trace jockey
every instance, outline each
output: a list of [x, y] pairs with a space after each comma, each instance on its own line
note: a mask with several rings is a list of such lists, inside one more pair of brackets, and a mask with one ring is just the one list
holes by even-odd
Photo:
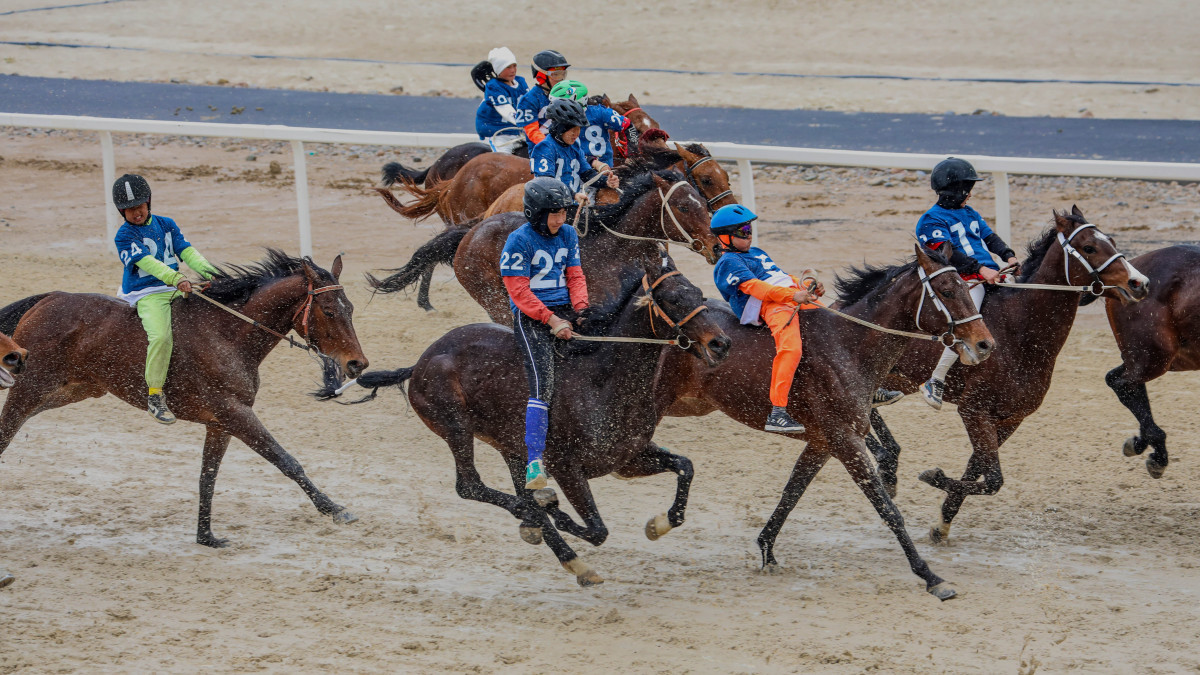
[[[483, 98], [477, 110], [475, 127], [480, 139], [486, 141], [510, 135], [520, 136], [521, 132], [516, 107], [517, 102], [529, 89], [525, 79], [517, 75], [517, 62], [512, 52], [506, 47], [500, 47], [491, 50], [488, 55], [488, 61], [481, 65], [490, 69], [495, 76], [487, 80], [483, 92]], [[507, 151], [512, 149], [511, 143], [492, 147]]]
[[[583, 105], [568, 99], [561, 99], [553, 102], [548, 106], [546, 114], [550, 122], [549, 136], [535, 146], [530, 153], [531, 170], [534, 176], [547, 176], [559, 180], [571, 190], [580, 204], [586, 203], [587, 196], [583, 189], [583, 183], [596, 177], [598, 173], [609, 170], [597, 160], [590, 160], [578, 141], [582, 128], [588, 125]], [[619, 188], [619, 180], [615, 174], [608, 172], [606, 184], [611, 188]]]
[[776, 345], [776, 355], [773, 362], [770, 390], [771, 411], [764, 427], [766, 431], [782, 433], [804, 433], [805, 427], [791, 418], [786, 409], [789, 391], [803, 351], [796, 308], [810, 302], [825, 292], [820, 282], [806, 286], [800, 280], [778, 268], [764, 251], [751, 245], [752, 223], [758, 217], [743, 205], [733, 204], [722, 207], [712, 217], [710, 228], [727, 249], [715, 265], [714, 274], [717, 288], [739, 317], [741, 323], [759, 325], [761, 320], [768, 324]]
[[501, 274], [510, 299], [516, 344], [527, 374], [530, 393], [526, 409], [525, 440], [527, 451], [526, 489], [539, 489], [546, 486], [547, 480], [542, 459], [549, 422], [549, 407], [553, 394], [555, 362], [554, 338], [569, 340], [572, 336], [571, 324], [566, 317], [588, 307], [588, 293], [580, 259], [578, 234], [574, 228], [566, 223], [566, 208], [572, 205], [572, 194], [561, 181], [547, 177], [537, 177], [525, 184], [523, 202], [526, 223], [509, 235], [500, 260]]
[[564, 80], [552, 89], [549, 96], [551, 101], [568, 98], [580, 102], [586, 101], [585, 113], [589, 124], [581, 131], [581, 141], [588, 156], [598, 158], [608, 168], [613, 167], [614, 153], [608, 132], [620, 132], [631, 128], [631, 122], [611, 108], [603, 104], [604, 96], [600, 95], [589, 98], [587, 86], [576, 80]]
[[113, 202], [125, 220], [115, 236], [116, 250], [125, 268], [119, 297], [135, 307], [148, 337], [147, 353], [144, 377], [148, 388], [148, 410], [159, 423], [170, 424], [176, 421], [168, 407], [162, 389], [167, 377], [173, 346], [170, 302], [175, 296], [175, 289], [186, 294], [192, 292], [192, 285], [178, 269], [181, 258], [194, 271], [207, 280], [219, 272], [185, 239], [174, 220], [150, 213], [151, 189], [146, 179], [139, 175], [125, 174], [114, 183], [112, 190]]
[[562, 54], [554, 50], [545, 50], [534, 55], [531, 69], [537, 86], [531, 88], [517, 101], [518, 123], [523, 126], [530, 149], [545, 138], [545, 132], [542, 127], [546, 109], [549, 105], [549, 91], [557, 84], [565, 79], [569, 64]]
[[[1013, 250], [996, 234], [992, 231], [978, 212], [966, 205], [974, 184], [982, 180], [968, 161], [959, 158], [951, 157], [937, 163], [931, 175], [931, 187], [938, 195], [938, 202], [921, 216], [916, 226], [916, 235], [923, 244], [942, 253], [958, 271], [964, 280], [981, 280], [986, 283], [995, 283], [1000, 279], [999, 266], [991, 257], [993, 252], [1012, 266], [1018, 263]], [[958, 357], [954, 350], [948, 347], [944, 351], [929, 380], [921, 386], [922, 397], [933, 409], [940, 409], [943, 401], [945, 376]], [[984, 285], [975, 285], [969, 291], [976, 308], [980, 309], [985, 293]]]

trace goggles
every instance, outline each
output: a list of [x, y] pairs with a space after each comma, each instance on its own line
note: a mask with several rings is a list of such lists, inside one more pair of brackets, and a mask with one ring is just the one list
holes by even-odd
[[747, 239], [752, 238], [753, 229], [751, 223], [746, 223], [741, 226], [732, 232], [731, 236], [743, 239]]

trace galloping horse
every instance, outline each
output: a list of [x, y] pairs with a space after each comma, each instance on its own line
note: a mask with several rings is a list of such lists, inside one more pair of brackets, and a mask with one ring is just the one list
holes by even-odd
[[[28, 353], [13, 340], [4, 333], [0, 333], [0, 351], [3, 355], [0, 359], [0, 390], [8, 389], [15, 384], [14, 376], [20, 374], [24, 369]], [[10, 585], [15, 581], [15, 577], [4, 569], [0, 567], [0, 589]]]
[[[1069, 334], [1086, 285], [1107, 296], [1127, 303], [1146, 297], [1148, 279], [1123, 258], [1112, 239], [1088, 222], [1076, 206], [1071, 213], [1054, 211], [1054, 224], [1029, 247], [1029, 256], [1021, 266], [1020, 283], [1059, 286], [1059, 290], [990, 287], [981, 311], [997, 338], [998, 347], [992, 358], [980, 368], [951, 368], [946, 382], [945, 399], [956, 404], [974, 449], [961, 480], [951, 480], [940, 468], [921, 472], [919, 479], [947, 493], [940, 520], [929, 531], [933, 543], [947, 541], [951, 523], [967, 495], [993, 495], [1004, 485], [998, 450], [1026, 417], [1038, 410], [1050, 385], [1055, 361]], [[884, 386], [912, 393], [928, 378], [941, 352], [940, 347], [913, 342], [900, 358]], [[879, 414], [873, 414], [871, 423], [884, 442], [872, 441], [885, 482], [894, 495], [899, 449]]]
[[1154, 450], [1146, 459], [1146, 467], [1151, 477], [1160, 478], [1169, 464], [1165, 433], [1154, 421], [1145, 383], [1166, 373], [1200, 369], [1200, 245], [1177, 245], [1149, 252], [1130, 262], [1153, 280], [1149, 296], [1138, 304], [1125, 304], [1108, 298], [1106, 310], [1109, 322], [1121, 353], [1122, 363], [1107, 374], [1105, 380], [1123, 404], [1133, 413], [1139, 425], [1138, 434], [1126, 440], [1123, 447], [1124, 456], [1141, 455], [1149, 445]]
[[[281, 338], [195, 298], [174, 302], [172, 321], [175, 340], [170, 372], [164, 388], [177, 418], [207, 426], [202, 462], [197, 542], [210, 547], [225, 546], [226, 540], [215, 537], [211, 528], [211, 504], [218, 471], [231, 437], [238, 438], [298, 484], [320, 512], [343, 524], [357, 518], [322, 492], [309, 480], [300, 464], [267, 431], [251, 409], [259, 386], [258, 367]], [[30, 349], [27, 371], [9, 393], [0, 417], [0, 454], [6, 449], [24, 422], [38, 413], [109, 393], [143, 410], [146, 399], [143, 371], [147, 338], [134, 309], [118, 299], [102, 295], [55, 292], [27, 298], [0, 309], [0, 331], [13, 331], [14, 337]], [[279, 336], [293, 329], [352, 376], [368, 366], [351, 322], [352, 306], [337, 281], [343, 266], [339, 255], [328, 272], [306, 259], [293, 258], [271, 249], [262, 264], [230, 267], [215, 277], [205, 296], [236, 308]]]
[[[654, 402], [654, 374], [665, 348], [712, 367], [727, 355], [731, 343], [705, 310], [703, 293], [675, 270], [656, 262], [649, 271], [635, 265], [625, 271], [619, 294], [611, 305], [583, 313], [581, 331], [617, 342], [565, 342], [569, 367], [556, 368], [556, 390], [562, 392], [552, 400], [545, 456], [546, 468], [583, 521], [581, 526], [559, 508], [553, 489], [525, 490], [525, 405], [529, 390], [511, 329], [493, 324], [477, 324], [456, 328], [432, 344], [412, 367], [364, 374], [358, 384], [373, 388], [410, 382], [407, 395], [413, 410], [430, 429], [447, 442], [454, 457], [458, 496], [501, 506], [522, 522], [521, 537], [530, 544], [545, 542], [581, 586], [597, 585], [604, 580], [579, 558], [559, 534], [564, 531], [598, 547], [609, 533], [600, 517], [588, 481], [615, 472], [624, 477], [646, 476], [671, 471], [678, 475], [676, 497], [669, 513], [681, 523], [693, 474], [690, 461], [649, 443], [659, 419]], [[510, 469], [516, 496], [485, 486], [475, 466], [474, 439], [480, 439], [497, 449]], [[673, 339], [681, 349], [640, 341]], [[666, 518], [660, 514], [649, 521], [647, 532]], [[318, 396], [333, 397], [332, 384]], [[640, 342], [620, 341], [623, 336]]]
[[[626, 185], [620, 203], [599, 208], [579, 224], [582, 267], [588, 279], [589, 294], [595, 303], [605, 302], [605, 292], [615, 290], [620, 272], [629, 263], [649, 264], [662, 258], [657, 244], [675, 242], [686, 244], [713, 264], [719, 256], [721, 244], [709, 230], [710, 219], [701, 198], [680, 174], [670, 171], [642, 173]], [[368, 275], [368, 283], [379, 292], [396, 292], [417, 283], [423, 271], [439, 263], [453, 262], [457, 279], [497, 324], [511, 325], [512, 318], [499, 268], [500, 255], [508, 236], [526, 221], [522, 213], [505, 213], [487, 219], [469, 230], [447, 230], [420, 248], [407, 265], [382, 281]]]
[[[888, 495], [872, 462], [863, 439], [868, 430], [871, 396], [912, 337], [877, 331], [819, 309], [799, 311], [800, 332], [805, 336], [803, 353], [789, 397], [789, 413], [806, 427], [806, 433], [788, 435], [808, 442], [796, 463], [776, 509], [758, 537], [764, 569], [777, 564], [772, 547], [781, 528], [809, 484], [831, 456], [839, 460], [897, 538], [914, 573], [926, 582], [926, 590], [943, 601], [955, 596], [955, 590], [932, 570], [919, 554], [905, 529], [902, 515]], [[844, 314], [891, 330], [932, 332], [948, 341], [952, 335], [962, 362], [973, 365], [987, 358], [995, 343], [971, 301], [967, 287], [942, 256], [916, 244], [916, 261], [892, 267], [854, 269], [848, 278], [836, 280]], [[765, 328], [742, 325], [734, 314], [719, 303], [710, 303], [710, 317], [734, 341], [729, 360], [714, 369], [703, 369], [673, 353], [666, 353], [655, 388], [659, 415], [698, 416], [717, 410], [756, 430], [762, 429], [771, 407], [768, 394], [775, 344]], [[942, 343], [934, 340], [929, 343], [941, 351]]]

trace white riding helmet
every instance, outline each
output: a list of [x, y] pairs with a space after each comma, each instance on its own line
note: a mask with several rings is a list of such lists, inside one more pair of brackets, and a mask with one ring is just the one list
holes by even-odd
[[506, 47], [499, 47], [491, 50], [488, 55], [488, 59], [494, 71], [497, 75], [509, 66], [517, 63], [515, 56], [511, 50]]

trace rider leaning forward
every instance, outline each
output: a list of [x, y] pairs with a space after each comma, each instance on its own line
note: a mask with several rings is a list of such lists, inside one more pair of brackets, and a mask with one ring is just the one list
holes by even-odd
[[[997, 234], [992, 231], [978, 212], [966, 204], [975, 183], [982, 180], [968, 161], [958, 158], [950, 157], [937, 164], [931, 175], [931, 187], [938, 195], [938, 202], [921, 216], [916, 226], [916, 235], [923, 244], [944, 254], [965, 280], [979, 280], [985, 283], [995, 283], [1000, 279], [999, 266], [992, 258], [993, 252], [1012, 266], [1018, 265], [1015, 253]], [[940, 409], [943, 401], [945, 376], [958, 357], [952, 348], [946, 347], [929, 380], [921, 386], [922, 397], [933, 409]], [[977, 310], [981, 307], [985, 294], [985, 287], [980, 283], [969, 290]]]
[[536, 85], [523, 95], [517, 103], [517, 113], [518, 123], [523, 126], [530, 148], [541, 142], [546, 137], [541, 125], [546, 118], [546, 110], [550, 103], [549, 94], [554, 86], [565, 79], [569, 64], [562, 54], [554, 50], [545, 50], [537, 53], [533, 58], [531, 68]]
[[115, 235], [116, 250], [125, 268], [119, 297], [135, 307], [148, 337], [145, 378], [148, 389], [148, 410], [157, 422], [172, 424], [176, 420], [168, 407], [162, 390], [167, 377], [173, 345], [171, 322], [171, 301], [178, 291], [186, 294], [192, 292], [192, 285], [178, 269], [180, 258], [193, 270], [206, 279], [219, 272], [185, 238], [173, 219], [151, 214], [151, 189], [146, 179], [139, 175], [125, 174], [113, 184], [113, 202], [125, 221]]
[[548, 177], [535, 177], [524, 187], [523, 210], [528, 222], [509, 235], [503, 250], [500, 263], [501, 274], [510, 299], [516, 345], [526, 371], [530, 392], [526, 407], [525, 440], [527, 450], [526, 489], [539, 489], [546, 486], [547, 479], [542, 460], [549, 421], [549, 408], [554, 393], [555, 365], [554, 339], [569, 340], [573, 335], [570, 322], [565, 318], [588, 307], [588, 293], [580, 259], [578, 234], [571, 225], [566, 224], [566, 208], [572, 205], [572, 194], [562, 182]]
[[[599, 173], [608, 171], [608, 167], [596, 159], [588, 157], [582, 146], [578, 141], [582, 128], [587, 126], [588, 122], [582, 104], [566, 98], [551, 102], [547, 110], [547, 117], [550, 123], [548, 136], [530, 151], [531, 171], [535, 177], [542, 176], [556, 179], [569, 188], [579, 203], [586, 203], [587, 196], [583, 189], [585, 183], [597, 177]], [[619, 180], [615, 174], [608, 172], [606, 185], [611, 188], [619, 188]]]
[[588, 156], [598, 159], [605, 167], [600, 167], [593, 162], [593, 166], [602, 171], [612, 166], [614, 161], [614, 153], [610, 137], [610, 132], [618, 133], [623, 132], [630, 133], [633, 128], [629, 119], [623, 116], [604, 103], [607, 98], [603, 95], [588, 97], [588, 89], [581, 81], [568, 79], [561, 82], [553, 87], [549, 95], [551, 102], [561, 99], [569, 99], [584, 103], [588, 125], [583, 128], [579, 141]]

